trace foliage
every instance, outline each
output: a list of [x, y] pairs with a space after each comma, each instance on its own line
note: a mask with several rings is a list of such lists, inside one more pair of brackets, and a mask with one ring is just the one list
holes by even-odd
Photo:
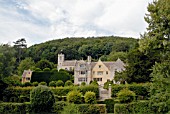
[[53, 94], [51, 90], [46, 86], [41, 86], [41, 85], [36, 87], [31, 91], [30, 98], [32, 107], [35, 112], [50, 112], [52, 107], [53, 107], [54, 103], [55, 103], [55, 99]]
[[42, 69], [46, 68], [50, 68], [50, 69], [54, 68], [54, 64], [53, 63], [48, 61], [48, 60], [43, 59], [41, 60], [36, 63], [36, 67]]
[[86, 84], [87, 83], [83, 82], [82, 81], [81, 86], [85, 86]]
[[33, 82], [32, 85], [34, 86], [38, 86], [39, 83], [37, 82]]
[[90, 104], [95, 104], [96, 102], [96, 96], [94, 92], [88, 91], [87, 91], [84, 96], [85, 102], [85, 103]]
[[112, 85], [113, 83], [113, 81], [108, 81], [104, 83], [104, 87], [102, 88], [106, 89], [109, 89], [109, 84]]
[[27, 87], [28, 86], [32, 86], [32, 83], [31, 82], [28, 82], [24, 83], [24, 86]]
[[114, 107], [115, 103], [114, 99], [105, 99], [104, 102], [104, 104], [106, 104], [107, 113], [113, 113], [114, 111]]
[[14, 113], [12, 114], [16, 113], [20, 113], [21, 114], [26, 113], [26, 109], [25, 111], [26, 107], [27, 106], [23, 103], [0, 103], [0, 113], [3, 114]]
[[161, 113], [165, 113], [169, 111], [170, 109], [170, 87], [169, 89], [170, 85], [170, 66], [168, 60], [166, 63], [166, 61], [160, 64], [158, 63], [157, 62], [153, 68], [153, 71], [151, 75], [153, 84], [152, 82], [150, 93], [151, 95], [150, 102], [151, 107], [152, 105], [152, 109], [154, 112]]
[[[2, 92], [8, 87], [8, 83], [7, 85], [3, 80], [0, 80], [0, 93], [4, 93]], [[0, 100], [2, 100], [2, 98], [3, 94], [0, 94]]]
[[81, 104], [82, 101], [81, 96], [82, 96], [81, 92], [80, 92], [76, 90], [72, 90], [74, 91], [70, 91], [67, 95], [67, 101], [70, 103]]
[[98, 86], [99, 85], [97, 81], [95, 80], [90, 83], [92, 85]]
[[2, 45], [0, 45], [0, 79], [4, 79], [6, 77], [11, 76], [14, 72], [15, 67], [15, 63], [16, 59], [14, 55], [15, 55], [15, 51], [10, 45], [6, 44]]
[[17, 86], [21, 85], [20, 77], [15, 75], [13, 76], [5, 77], [4, 80], [5, 83], [12, 86]]
[[77, 105], [79, 110], [81, 113], [82, 114], [105, 114], [106, 113], [106, 109], [105, 105], [101, 104], [99, 105], [98, 103], [97, 105], [93, 104], [81, 104]]
[[61, 80], [59, 80], [56, 82], [56, 86], [61, 87], [59, 86], [64, 86], [64, 82]]
[[71, 103], [67, 105], [66, 105], [61, 113], [62, 114], [81, 114], [78, 109], [78, 106], [72, 103]]
[[60, 114], [63, 110], [64, 108], [67, 104], [67, 102], [63, 101], [57, 101], [59, 102], [55, 102], [54, 107], [53, 113], [54, 112], [58, 114]]
[[32, 58], [25, 58], [25, 59], [21, 61], [18, 67], [18, 75], [21, 76], [24, 71], [24, 70], [28, 70], [29, 69], [33, 70], [33, 68], [35, 65], [34, 60], [33, 62]]
[[151, 114], [155, 113], [151, 111], [149, 107], [149, 101], [139, 101], [137, 102], [133, 102], [126, 104], [115, 104], [114, 109], [114, 113], [117, 114], [138, 114], [136, 113], [141, 114]]
[[44, 68], [43, 71], [45, 72], [49, 72], [50, 70], [50, 68]]
[[40, 82], [39, 85], [46, 85], [47, 87], [47, 83], [45, 82]]
[[65, 86], [73, 86], [73, 85], [72, 81], [68, 80], [65, 82]]
[[51, 81], [49, 84], [50, 87], [56, 87], [56, 82], [55, 81]]
[[117, 95], [117, 97], [119, 101], [119, 102], [124, 103], [128, 103], [134, 101], [135, 99], [136, 94], [132, 91], [129, 90], [125, 88], [126, 89], [121, 90]]

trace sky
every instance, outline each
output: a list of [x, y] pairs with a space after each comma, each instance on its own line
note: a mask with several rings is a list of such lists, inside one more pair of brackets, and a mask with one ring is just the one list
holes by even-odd
[[25, 38], [29, 47], [32, 45], [55, 39], [59, 39], [67, 37], [83, 37], [112, 36], [132, 37], [136, 38], [140, 38], [140, 34], [144, 33], [146, 30], [147, 24], [144, 20], [144, 17], [147, 12], [148, 3], [150, 3], [154, 0], [0, 0], [0, 44], [9, 43], [11, 44], [15, 41], [21, 38]]

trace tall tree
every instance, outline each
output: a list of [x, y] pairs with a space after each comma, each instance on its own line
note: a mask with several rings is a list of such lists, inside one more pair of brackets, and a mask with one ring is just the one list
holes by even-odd
[[14, 47], [17, 49], [18, 53], [17, 55], [18, 63], [20, 63], [21, 59], [21, 55], [24, 53], [22, 53], [24, 48], [27, 48], [27, 46], [25, 38], [20, 38], [22, 39], [18, 39], [16, 42], [12, 42], [14, 43]]

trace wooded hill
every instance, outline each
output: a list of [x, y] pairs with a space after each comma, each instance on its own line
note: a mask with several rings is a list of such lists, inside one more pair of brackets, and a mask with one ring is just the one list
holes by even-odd
[[34, 45], [26, 49], [26, 52], [24, 56], [22, 57], [30, 57], [36, 62], [42, 59], [46, 59], [56, 64], [57, 62], [57, 54], [63, 52], [61, 53], [65, 54], [65, 59], [69, 60], [80, 59], [84, 59], [86, 60], [88, 55], [90, 55], [94, 61], [99, 59], [100, 57], [102, 60], [111, 61], [116, 60], [118, 57], [125, 61], [126, 59], [126, 53], [130, 50], [134, 48], [137, 44], [138, 40], [133, 38], [119, 37], [114, 36], [110, 36], [108, 37], [101, 37], [77, 38], [67, 38], [54, 40], [39, 44]]

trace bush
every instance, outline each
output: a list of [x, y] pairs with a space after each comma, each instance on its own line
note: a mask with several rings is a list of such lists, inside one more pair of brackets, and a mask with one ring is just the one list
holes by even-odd
[[33, 82], [32, 85], [34, 86], [38, 86], [39, 83], [37, 82]]
[[35, 71], [38, 72], [43, 71], [39, 68], [35, 68]]
[[50, 68], [44, 68], [43, 71], [48, 72], [50, 71]]
[[56, 82], [55, 81], [51, 81], [49, 84], [50, 87], [56, 87]]
[[83, 82], [82, 81], [81, 86], [85, 86], [86, 84], [87, 83]]
[[96, 102], [96, 96], [94, 92], [88, 91], [87, 91], [84, 96], [85, 102], [86, 103], [91, 104], [95, 104]]
[[9, 101], [12, 102], [18, 102], [18, 97], [11, 97]]
[[35, 112], [50, 112], [55, 102], [55, 99], [53, 94], [51, 90], [46, 86], [44, 86], [40, 85], [36, 87], [31, 91], [30, 98], [32, 107]]
[[73, 85], [72, 81], [68, 80], [65, 82], [65, 86], [73, 86]]
[[78, 109], [78, 106], [72, 103], [70, 104], [68, 104], [68, 105], [64, 107], [63, 112], [62, 110], [61, 114], [81, 114]]
[[47, 83], [45, 82], [40, 82], [39, 85], [43, 85], [47, 86]]
[[70, 103], [80, 104], [82, 101], [81, 97], [82, 95], [79, 91], [75, 90], [71, 91], [67, 94], [67, 101]]
[[10, 114], [8, 113], [12, 114], [16, 113], [21, 114], [25, 114], [26, 112], [26, 105], [23, 103], [0, 103], [0, 113], [3, 114]]
[[64, 86], [64, 82], [61, 80], [59, 80], [56, 82], [56, 86], [61, 87], [59, 86]]
[[94, 85], [98, 86], [99, 85], [97, 81], [95, 81], [97, 80], [93, 81], [89, 84]]
[[58, 113], [56, 114], [60, 113], [61, 113], [61, 112], [67, 104], [65, 101], [59, 101], [54, 104], [54, 108], [53, 112]]
[[119, 101], [119, 102], [124, 103], [128, 103], [133, 101], [134, 99], [135, 101], [135, 96], [136, 96], [134, 92], [129, 90], [125, 88], [126, 89], [121, 90], [117, 95], [117, 97]]
[[137, 114], [135, 113], [142, 114], [154, 114], [154, 112], [151, 112], [149, 105], [149, 101], [137, 101], [139, 102], [134, 102], [126, 104], [115, 104], [114, 109], [114, 113], [117, 114]]
[[114, 113], [114, 103], [115, 105], [114, 99], [105, 99], [104, 104], [106, 104], [107, 113]]
[[25, 84], [24, 82], [24, 87], [32, 86], [31, 82], [26, 82]]

